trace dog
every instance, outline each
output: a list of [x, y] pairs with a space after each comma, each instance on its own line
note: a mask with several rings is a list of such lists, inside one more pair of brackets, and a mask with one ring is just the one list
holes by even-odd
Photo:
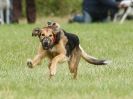
[[28, 59], [27, 64], [29, 68], [32, 68], [41, 63], [42, 59], [46, 57], [48, 57], [50, 61], [48, 67], [50, 72], [49, 76], [50, 78], [56, 74], [57, 64], [63, 62], [67, 61], [68, 63], [70, 72], [73, 74], [73, 78], [76, 79], [77, 75], [78, 65], [81, 57], [86, 61], [89, 63], [96, 65], [105, 65], [109, 63], [107, 60], [98, 60], [98, 59], [91, 56], [86, 53], [80, 45], [80, 42], [78, 36], [74, 34], [66, 32], [65, 30], [61, 29], [59, 24], [55, 22], [49, 22], [47, 26], [40, 29], [41, 28], [35, 28], [32, 33], [32, 36], [35, 36], [39, 38], [40, 42], [40, 43], [37, 54], [32, 60], [30, 59]]

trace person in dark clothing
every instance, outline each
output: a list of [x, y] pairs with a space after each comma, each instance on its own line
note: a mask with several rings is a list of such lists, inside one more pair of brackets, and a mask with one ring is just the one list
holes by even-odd
[[87, 23], [92, 22], [100, 22], [98, 21], [102, 22], [107, 21], [109, 14], [111, 18], [113, 18], [115, 13], [117, 12], [119, 8], [124, 7], [126, 6], [122, 5], [118, 2], [114, 0], [84, 0], [83, 3], [83, 15], [79, 15], [73, 16], [74, 17], [69, 20], [70, 24], [72, 22], [83, 22]]
[[[35, 0], [26, 0], [26, 15], [28, 23], [35, 23], [36, 19], [36, 11]], [[22, 9], [22, 0], [13, 0], [13, 12], [12, 19], [12, 23], [18, 23], [19, 21], [20, 15], [21, 17]]]

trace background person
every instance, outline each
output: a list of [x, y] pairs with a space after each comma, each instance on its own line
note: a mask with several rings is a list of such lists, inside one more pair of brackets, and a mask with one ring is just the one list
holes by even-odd
[[82, 15], [76, 15], [74, 16], [70, 19], [69, 20], [70, 23], [75, 22], [83, 22], [87, 23], [94, 22], [103, 22], [108, 20], [108, 18], [109, 14], [112, 20], [115, 14], [118, 10], [119, 8], [126, 7], [125, 5], [121, 5], [120, 2], [118, 2], [114, 0], [84, 0], [83, 3], [83, 7], [82, 5], [83, 10]]
[[[26, 0], [26, 15], [28, 23], [35, 23], [36, 19], [36, 9], [35, 0]], [[19, 23], [19, 19], [21, 15], [22, 11], [22, 0], [13, 0], [13, 12], [12, 19], [12, 23]]]

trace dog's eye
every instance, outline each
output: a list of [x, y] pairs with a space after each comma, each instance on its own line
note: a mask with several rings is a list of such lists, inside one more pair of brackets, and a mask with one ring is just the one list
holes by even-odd
[[49, 35], [49, 37], [52, 37], [52, 35]]
[[43, 34], [41, 34], [41, 36], [46, 36]]

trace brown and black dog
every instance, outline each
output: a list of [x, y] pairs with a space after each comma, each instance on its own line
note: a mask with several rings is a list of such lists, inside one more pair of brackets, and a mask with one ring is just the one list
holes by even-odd
[[68, 63], [70, 72], [74, 74], [73, 77], [74, 78], [76, 78], [77, 74], [78, 65], [81, 57], [87, 61], [88, 62], [95, 65], [104, 65], [108, 64], [108, 61], [104, 60], [99, 60], [87, 54], [80, 45], [79, 38], [75, 34], [69, 33], [68, 33], [62, 29], [61, 29], [59, 24], [54, 22], [49, 22], [47, 27], [44, 27], [40, 29], [39, 28], [35, 28], [32, 33], [32, 36], [38, 36], [40, 43], [37, 55], [31, 60], [32, 59], [28, 59], [27, 64], [30, 68], [32, 68], [39, 64], [42, 60], [43, 58], [48, 57], [50, 59], [48, 67], [49, 67], [50, 73], [50, 78], [54, 75], [56, 74], [57, 64], [61, 62], [67, 61]]

